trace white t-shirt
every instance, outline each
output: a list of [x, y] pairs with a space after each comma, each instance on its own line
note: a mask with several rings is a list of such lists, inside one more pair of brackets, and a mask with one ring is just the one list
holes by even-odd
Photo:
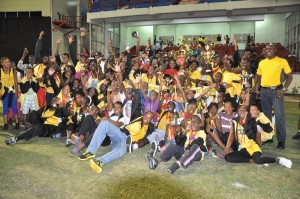
[[113, 115], [114, 113], [114, 111], [113, 110], [109, 112], [109, 118], [114, 121], [118, 122], [122, 122], [123, 124], [124, 125], [119, 128], [122, 128], [123, 126], [128, 124], [126, 118], [125, 117], [121, 117], [121, 118], [118, 116]]

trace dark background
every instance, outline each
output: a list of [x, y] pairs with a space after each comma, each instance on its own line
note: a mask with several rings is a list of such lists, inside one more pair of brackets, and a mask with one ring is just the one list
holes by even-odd
[[[40, 12], [0, 12], [0, 58], [4, 56], [10, 58], [11, 61], [18, 62], [22, 56], [24, 48], [27, 48], [29, 52], [28, 55], [29, 55], [34, 54], [35, 45], [41, 31], [45, 31], [45, 35], [43, 39], [43, 47], [41, 52], [41, 56], [46, 55], [51, 55], [51, 17], [42, 17]], [[24, 63], [28, 63], [28, 56], [27, 56]]]

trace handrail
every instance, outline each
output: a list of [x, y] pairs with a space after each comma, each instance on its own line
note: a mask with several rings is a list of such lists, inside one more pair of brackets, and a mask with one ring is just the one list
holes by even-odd
[[[94, 12], [109, 11], [121, 9], [126, 8], [145, 8], [152, 7], [167, 6], [181, 4], [189, 4], [189, 2], [186, 2], [182, 0], [99, 0], [95, 2], [89, 0], [89, 12]], [[196, 1], [193, 3], [215, 3], [233, 1], [231, 0], [198, 0], [198, 2]], [[240, 0], [234, 0], [237, 1], [242, 1]]]

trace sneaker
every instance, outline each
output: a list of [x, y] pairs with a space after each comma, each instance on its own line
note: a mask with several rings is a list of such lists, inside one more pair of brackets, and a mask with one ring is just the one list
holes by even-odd
[[300, 132], [299, 131], [291, 138], [294, 139], [300, 139]]
[[87, 160], [95, 157], [95, 154], [90, 153], [89, 151], [85, 151], [82, 155], [77, 158], [80, 160]]
[[277, 148], [280, 149], [285, 149], [285, 142], [278, 142]]
[[15, 129], [19, 129], [20, 127], [19, 123], [16, 123], [15, 125]]
[[154, 169], [158, 166], [158, 162], [155, 158], [151, 157], [150, 156], [148, 163], [150, 169]]
[[176, 170], [180, 168], [180, 165], [176, 162], [174, 163], [167, 169], [170, 174], [173, 174]]
[[102, 171], [102, 166], [103, 166], [102, 162], [97, 160], [91, 160], [93, 159], [89, 160], [89, 166], [97, 173], [101, 173]]
[[151, 142], [150, 148], [151, 146], [151, 151], [148, 151], [146, 154], [146, 161], [149, 162], [150, 160], [150, 158], [154, 158], [156, 154], [158, 147], [157, 148], [157, 144], [155, 141]]
[[131, 136], [127, 136], [126, 141], [127, 149], [127, 153], [131, 153], [132, 151], [132, 137]]
[[7, 131], [8, 129], [8, 125], [9, 124], [5, 123], [2, 129], [3, 131]]
[[6, 145], [8, 145], [15, 144], [17, 140], [15, 136], [13, 136], [5, 140]]
[[292, 166], [292, 161], [283, 157], [278, 157], [279, 161], [279, 165], [280, 164], [288, 168], [291, 168]]

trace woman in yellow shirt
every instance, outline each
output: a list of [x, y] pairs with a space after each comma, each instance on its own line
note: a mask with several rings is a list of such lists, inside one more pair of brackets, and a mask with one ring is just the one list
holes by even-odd
[[3, 130], [8, 130], [8, 125], [7, 120], [10, 107], [11, 108], [12, 108], [15, 118], [16, 122], [15, 129], [19, 129], [18, 112], [17, 108], [18, 88], [17, 74], [15, 70], [11, 68], [11, 63], [8, 57], [2, 57], [1, 60], [1, 65], [3, 66], [0, 72], [0, 77], [2, 84], [3, 89], [1, 90], [3, 107], [3, 111], [4, 123]]

